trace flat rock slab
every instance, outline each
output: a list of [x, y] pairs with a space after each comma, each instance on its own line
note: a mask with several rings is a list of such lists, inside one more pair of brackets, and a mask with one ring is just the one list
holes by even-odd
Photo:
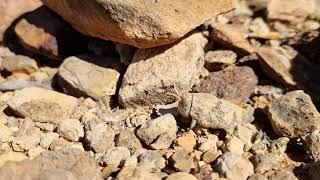
[[108, 96], [114, 95], [116, 91], [118, 81], [120, 74], [117, 70], [112, 68], [112, 63], [115, 63], [115, 60], [111, 59], [98, 59], [94, 62], [92, 62], [86, 58], [76, 57], [72, 56], [64, 60], [63, 64], [59, 67], [58, 74], [58, 82], [62, 89], [69, 94], [76, 96], [88, 96], [95, 99], [99, 99]]
[[27, 117], [37, 122], [45, 122], [49, 123], [58, 124], [60, 121], [68, 119], [71, 114], [78, 104], [77, 98], [60, 93], [53, 91], [35, 87], [30, 88], [26, 88], [18, 91], [15, 94], [8, 102], [9, 107], [18, 114], [23, 117]]
[[215, 72], [210, 73], [209, 76], [202, 80], [200, 84], [194, 88], [197, 92], [208, 93], [212, 94], [220, 98], [234, 102], [238, 103], [242, 102], [246, 102], [254, 91], [255, 86], [258, 84], [258, 78], [250, 67], [244, 66], [242, 67], [230, 66], [221, 71]]
[[200, 69], [204, 63], [203, 57], [205, 53], [203, 49], [207, 42], [207, 39], [203, 37], [201, 33], [195, 33], [173, 45], [169, 45], [147, 49], [140, 49], [135, 54], [132, 63], [128, 68], [125, 74], [119, 93], [119, 98], [121, 105], [125, 107], [142, 106], [149, 106], [151, 107], [158, 104], [169, 104], [177, 100], [178, 93], [181, 93], [189, 91], [196, 81], [200, 73]]
[[85, 180], [100, 180], [102, 179], [97, 163], [88, 153], [77, 150], [71, 150], [49, 151], [45, 152], [34, 160], [26, 160], [19, 162], [7, 162], [4, 166], [0, 168], [0, 177], [4, 179], [12, 180], [29, 179], [65, 179], [72, 180], [70, 179]]
[[77, 0], [42, 0], [43, 3], [56, 12], [73, 25], [76, 29], [85, 34], [104, 39], [131, 45], [141, 48], [146, 48], [158, 46], [171, 43], [182, 37], [192, 30], [206, 21], [219, 14], [227, 12], [231, 10], [235, 7], [235, 0], [204, 0], [200, 1], [188, 0], [177, 0], [173, 1], [169, 0], [139, 0], [135, 1], [123, 0], [89, 0], [80, 2]]

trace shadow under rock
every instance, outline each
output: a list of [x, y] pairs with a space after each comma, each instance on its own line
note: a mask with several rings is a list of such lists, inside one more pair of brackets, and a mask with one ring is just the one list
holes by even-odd
[[[319, 107], [320, 103], [320, 64], [311, 61], [304, 56], [300, 54], [298, 54], [292, 61], [290, 72], [292, 75], [294, 80], [297, 84], [297, 89], [302, 89], [311, 96], [315, 104]], [[320, 48], [320, 43], [319, 46]]]
[[169, 49], [180, 43], [180, 42], [198, 31], [197, 29], [190, 32], [175, 42], [170, 44], [160, 46], [151, 48], [141, 49], [138, 50], [138, 53], [136, 52], [133, 59], [131, 63], [135, 63], [143, 60], [147, 60], [156, 56], [160, 54], [162, 54]]
[[[88, 37], [80, 33], [75, 30], [66, 22], [58, 15], [46, 7], [42, 6], [37, 9], [33, 11], [24, 14], [15, 20], [5, 33], [4, 42], [11, 50], [18, 54], [29, 53], [25, 51], [28, 50], [33, 51], [37, 54], [43, 55], [47, 58], [52, 59], [62, 59], [65, 57], [75, 54], [79, 54], [87, 51]], [[56, 39], [44, 42], [39, 49], [35, 49], [32, 47], [28, 47], [21, 45], [19, 38], [16, 34], [15, 29], [18, 23], [19, 23], [23, 20], [25, 20], [30, 24], [39, 28]], [[57, 48], [57, 54], [51, 51]], [[17, 47], [18, 43], [20, 47]]]

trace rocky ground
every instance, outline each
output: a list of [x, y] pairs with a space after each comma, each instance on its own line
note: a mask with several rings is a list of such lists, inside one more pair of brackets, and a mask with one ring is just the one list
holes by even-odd
[[320, 0], [198, 0], [142, 0], [138, 1], [94, 0], [81, 1], [73, 0], [0, 0], [0, 109], [0, 179], [13, 180], [27, 179], [60, 180], [93, 180], [108, 179], [125, 180], [129, 179], [140, 180], [158, 179], [175, 180], [217, 180], [221, 179], [240, 180], [320, 180], [320, 112], [320, 78]]

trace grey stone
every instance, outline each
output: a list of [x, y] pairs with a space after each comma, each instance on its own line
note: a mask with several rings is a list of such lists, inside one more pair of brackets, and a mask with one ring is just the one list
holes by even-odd
[[149, 120], [146, 122], [138, 129], [136, 135], [137, 133], [138, 138], [148, 145], [154, 149], [165, 149], [167, 148], [171, 145], [172, 141], [176, 139], [176, 133], [178, 129], [175, 118], [170, 114], [166, 114], [155, 119]]
[[79, 139], [84, 137], [84, 131], [82, 126], [79, 120], [73, 119], [67, 119], [65, 120], [60, 122], [57, 128], [57, 131], [59, 135], [67, 140], [72, 141], [79, 141]]
[[100, 158], [100, 163], [104, 165], [105, 166], [116, 166], [116, 167], [123, 164], [125, 160], [129, 158], [130, 156], [130, 152], [127, 148], [123, 147], [115, 147], [108, 149], [101, 159]]
[[213, 95], [204, 93], [187, 93], [182, 96], [182, 100], [179, 102], [178, 109], [181, 115], [185, 117], [190, 117], [198, 126], [206, 128], [221, 129], [228, 131], [232, 130], [238, 125], [244, 124], [253, 121], [253, 112], [251, 107], [247, 107], [246, 109], [231, 103], [225, 100], [220, 99]]
[[292, 138], [304, 136], [311, 132], [315, 129], [320, 128], [320, 115], [312, 101], [309, 95], [300, 90], [296, 90], [298, 91], [293, 91], [286, 94], [281, 97], [276, 99], [270, 104], [269, 109], [269, 117], [271, 121], [273, 129], [278, 135]]
[[148, 169], [154, 171], [159, 171], [165, 167], [166, 165], [166, 161], [158, 152], [154, 151], [147, 151], [138, 156], [138, 166], [140, 166], [146, 169]]
[[194, 162], [194, 158], [192, 154], [186, 150], [182, 149], [178, 149], [171, 157], [170, 159], [173, 166], [176, 170], [181, 171], [188, 173], [190, 172], [192, 168], [195, 168]]
[[233, 154], [229, 152], [227, 152], [218, 158], [216, 165], [216, 168], [221, 176], [231, 179], [234, 179], [245, 180], [250, 176], [254, 174], [254, 168], [250, 161], [244, 158], [239, 155]]
[[98, 153], [103, 152], [112, 147], [115, 136], [115, 131], [104, 122], [93, 122], [91, 121], [87, 123], [85, 127], [85, 140], [90, 148], [91, 148], [96, 152]]
[[68, 141], [63, 138], [57, 138], [53, 140], [50, 145], [49, 149], [53, 151], [62, 150], [74, 149], [82, 151], [84, 151], [84, 149], [82, 145], [82, 143], [76, 142], [72, 142]]
[[305, 137], [304, 141], [304, 145], [307, 152], [309, 158], [314, 161], [319, 161], [320, 159], [320, 130], [318, 129], [316, 129]]
[[139, 140], [134, 133], [129, 129], [123, 129], [125, 130], [121, 130], [118, 136], [116, 137], [115, 144], [117, 147], [125, 147], [132, 151], [138, 149], [142, 149], [142, 146]]

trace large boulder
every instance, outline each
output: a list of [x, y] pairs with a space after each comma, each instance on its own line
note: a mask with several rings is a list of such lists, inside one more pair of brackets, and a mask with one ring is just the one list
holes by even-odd
[[200, 1], [188, 0], [154, 0], [156, 1], [144, 0], [133, 1], [125, 0], [121, 1], [115, 0], [93, 0], [81, 1], [81, 3], [77, 0], [42, 0], [43, 3], [56, 12], [73, 25], [79, 31], [89, 35], [107, 40], [111, 40], [125, 44], [129, 44], [141, 48], [148, 48], [171, 43], [182, 37], [190, 31], [216, 15], [232, 10], [235, 6], [235, 0], [204, 0]]

